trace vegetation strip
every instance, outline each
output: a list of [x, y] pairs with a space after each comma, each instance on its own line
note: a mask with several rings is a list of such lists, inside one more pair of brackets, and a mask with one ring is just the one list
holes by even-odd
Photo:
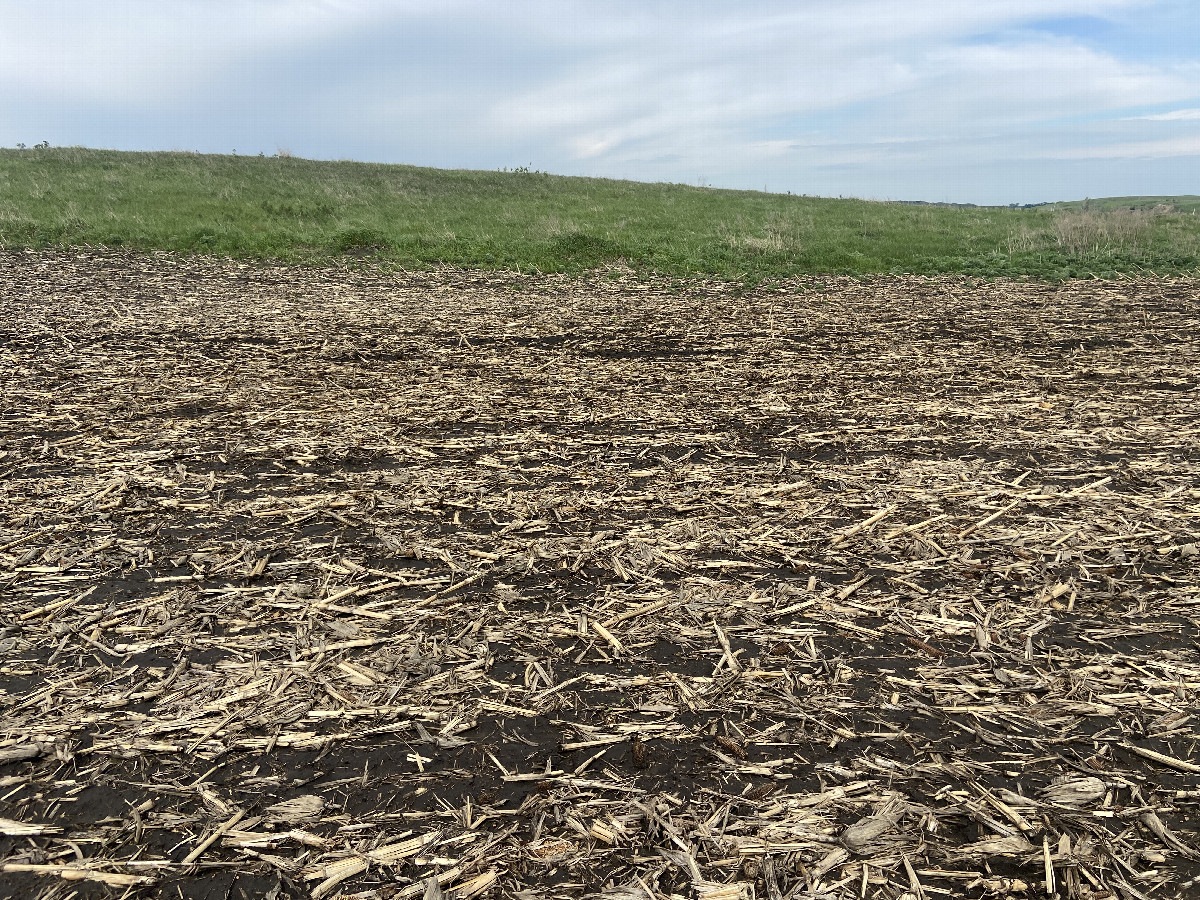
[[[487, 172], [299, 159], [42, 148], [0, 152], [0, 248], [85, 246], [210, 254], [253, 260], [316, 264], [373, 262], [411, 269], [451, 268], [578, 273], [604, 267], [675, 278], [713, 277], [744, 285], [814, 274], [911, 273], [1052, 279], [1141, 277], [1200, 273], [1200, 197], [1122, 198], [1016, 209], [823, 198], [549, 175], [533, 171]], [[472, 331], [468, 322], [458, 335], [469, 350]]]

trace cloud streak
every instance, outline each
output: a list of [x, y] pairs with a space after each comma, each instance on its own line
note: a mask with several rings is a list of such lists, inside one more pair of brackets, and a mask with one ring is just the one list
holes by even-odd
[[1154, 141], [1129, 142], [1110, 145], [1064, 149], [1046, 154], [1047, 158], [1060, 159], [1119, 159], [1123, 160], [1176, 158], [1185, 157], [1200, 157], [1200, 134]]
[[1191, 108], [1189, 109], [1180, 109], [1158, 114], [1151, 114], [1133, 117], [1129, 117], [1127, 121], [1161, 121], [1165, 122], [1176, 121], [1185, 121], [1200, 120], [1200, 108]]

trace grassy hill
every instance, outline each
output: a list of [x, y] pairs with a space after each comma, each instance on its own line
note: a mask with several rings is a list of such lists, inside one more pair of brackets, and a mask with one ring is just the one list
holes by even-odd
[[85, 245], [207, 253], [243, 258], [316, 263], [357, 256], [414, 269], [438, 265], [572, 272], [615, 263], [667, 275], [705, 275], [754, 281], [812, 273], [955, 273], [1056, 278], [1151, 271], [1161, 274], [1200, 271], [1200, 216], [1163, 207], [1158, 197], [1141, 204], [1104, 201], [1030, 209], [931, 206], [832, 199], [515, 172], [451, 171], [404, 166], [278, 158], [46, 148], [0, 151], [0, 247], [32, 247]]
[[1055, 204], [1059, 208], [1084, 209], [1101, 211], [1124, 210], [1151, 210], [1170, 211], [1191, 214], [1200, 210], [1200, 196], [1189, 195], [1179, 196], [1140, 196], [1091, 199]]

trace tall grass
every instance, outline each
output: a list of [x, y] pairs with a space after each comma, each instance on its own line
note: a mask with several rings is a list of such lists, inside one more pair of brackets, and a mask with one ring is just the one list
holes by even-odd
[[534, 172], [483, 172], [299, 159], [285, 153], [269, 158], [48, 148], [0, 151], [0, 246], [17, 247], [86, 245], [220, 254], [240, 258], [319, 263], [362, 257], [401, 267], [456, 266], [570, 272], [616, 264], [644, 273], [687, 276], [700, 274], [753, 281], [816, 273], [955, 273], [1059, 278], [1138, 271], [1191, 272], [1200, 269], [1200, 217], [1167, 210], [954, 208], [708, 189], [689, 186], [553, 176]]
[[1116, 209], [1105, 211], [1090, 209], [1072, 209], [1055, 211], [1054, 229], [1057, 245], [1072, 255], [1079, 256], [1100, 252], [1106, 248], [1119, 248], [1126, 251], [1145, 249], [1154, 239], [1154, 218], [1170, 213], [1170, 207], [1160, 205], [1152, 208]]

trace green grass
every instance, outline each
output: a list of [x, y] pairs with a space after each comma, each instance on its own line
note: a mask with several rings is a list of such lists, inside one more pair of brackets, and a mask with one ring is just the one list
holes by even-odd
[[217, 254], [239, 258], [318, 263], [357, 257], [410, 268], [438, 266], [573, 272], [621, 263], [642, 274], [719, 277], [756, 282], [812, 273], [961, 273], [978, 276], [1087, 277], [1139, 272], [1178, 273], [1200, 270], [1200, 216], [1162, 209], [1078, 208], [955, 208], [830, 199], [515, 172], [451, 171], [408, 166], [178, 153], [143, 153], [54, 148], [0, 151], [0, 245], [8, 247], [95, 246]]

